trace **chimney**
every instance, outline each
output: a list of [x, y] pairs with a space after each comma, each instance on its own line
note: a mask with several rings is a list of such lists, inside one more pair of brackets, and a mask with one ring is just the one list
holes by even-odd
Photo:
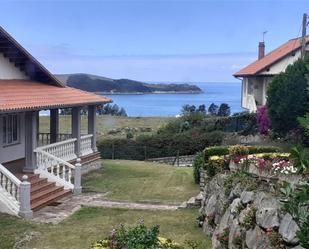
[[258, 60], [262, 59], [265, 55], [265, 43], [263, 42], [259, 42], [258, 53]]

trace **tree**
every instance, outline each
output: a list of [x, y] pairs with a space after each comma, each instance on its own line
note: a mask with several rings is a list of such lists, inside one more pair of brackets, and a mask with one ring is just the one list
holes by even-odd
[[218, 113], [218, 107], [219, 109], [218, 105], [217, 105], [213, 103], [209, 106], [208, 111], [208, 113], [214, 116], [216, 116]]
[[229, 105], [225, 103], [222, 103], [219, 108], [218, 110], [218, 114], [216, 115], [221, 116], [230, 116], [231, 112]]
[[305, 65], [308, 64], [308, 56], [304, 60], [297, 60], [294, 64], [287, 67], [286, 71], [274, 77], [268, 87], [267, 94], [267, 106], [271, 127], [275, 132], [281, 135], [286, 135], [289, 131], [297, 129], [299, 126], [297, 119], [299, 117], [304, 116], [309, 106], [309, 95], [307, 91], [308, 84], [307, 83], [306, 74], [308, 74], [308, 70]]
[[197, 110], [197, 112], [205, 113], [206, 115], [206, 108], [205, 104], [202, 104], [201, 106], [200, 104]]
[[191, 105], [187, 104], [183, 106], [182, 107], [181, 113], [184, 115], [195, 112], [196, 111], [196, 107], [195, 105]]

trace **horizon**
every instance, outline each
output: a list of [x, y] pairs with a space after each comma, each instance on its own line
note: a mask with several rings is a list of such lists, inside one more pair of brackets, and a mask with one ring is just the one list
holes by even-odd
[[[267, 53], [289, 40], [299, 36], [302, 15], [308, 8], [305, 0], [287, 1], [272, 0], [264, 1], [249, 0], [215, 1], [211, 0], [199, 1], [148, 1], [143, 0], [135, 1], [128, 0], [116, 1], [54, 1], [29, 1], [17, 2], [3, 1], [2, 7], [1, 25], [19, 42], [45, 66], [54, 74], [70, 74], [77, 72], [98, 75], [114, 79], [125, 78], [145, 82], [237, 82], [232, 74], [256, 59], [258, 42], [262, 40], [262, 32], [268, 30], [265, 39]], [[280, 10], [274, 14], [272, 9], [277, 8], [280, 1]]]

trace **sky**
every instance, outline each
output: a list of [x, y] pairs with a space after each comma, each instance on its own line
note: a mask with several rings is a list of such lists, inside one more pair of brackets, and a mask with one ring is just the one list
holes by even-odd
[[258, 42], [262, 40], [262, 31], [268, 31], [265, 37], [266, 53], [290, 39], [300, 35], [300, 29], [303, 13], [309, 13], [309, 0], [229, 0], [127, 0], [75, 1], [71, 0], [39, 1], [16, 1], [0, 0], [0, 25], [6, 30], [53, 73], [90, 73], [112, 78], [128, 78], [142, 81], [161, 82], [233, 82], [238, 81], [231, 75], [242, 67], [255, 60], [257, 56]]

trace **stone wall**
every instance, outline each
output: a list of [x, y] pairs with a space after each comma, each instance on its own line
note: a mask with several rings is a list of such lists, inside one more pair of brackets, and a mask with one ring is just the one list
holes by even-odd
[[146, 160], [149, 161], [159, 163], [167, 164], [175, 166], [184, 167], [192, 167], [193, 162], [195, 155], [189, 155], [185, 156], [179, 156], [178, 158], [176, 157], [167, 157], [157, 158], [153, 158]]
[[82, 165], [81, 169], [82, 175], [86, 174], [90, 172], [101, 168], [102, 166], [102, 161], [99, 159], [95, 159], [97, 160], [94, 160], [82, 163]]
[[[206, 176], [202, 193], [203, 195], [202, 206], [200, 210], [200, 224], [203, 228], [203, 231], [212, 237], [213, 249], [222, 249], [226, 248], [230, 249], [243, 248], [254, 249], [271, 248], [281, 248], [283, 249], [290, 248], [301, 249], [295, 234], [300, 229], [289, 213], [284, 213], [281, 208], [282, 204], [279, 197], [276, 197], [277, 190], [266, 181], [259, 180], [258, 178], [247, 179], [249, 185], [252, 181], [256, 181], [256, 188], [249, 189], [240, 181], [229, 187], [226, 183], [233, 172], [229, 172], [224, 174], [218, 174], [209, 180]], [[281, 240], [282, 247], [278, 244]], [[272, 243], [277, 243], [276, 247]]]

